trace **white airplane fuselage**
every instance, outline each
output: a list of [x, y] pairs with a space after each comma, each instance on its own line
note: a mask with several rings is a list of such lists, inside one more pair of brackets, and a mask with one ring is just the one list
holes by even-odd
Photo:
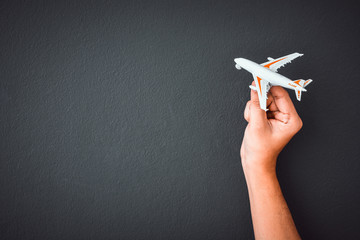
[[287, 78], [282, 75], [272, 71], [269, 69], [261, 65], [247, 59], [241, 58], [236, 58], [235, 61], [238, 69], [239, 66], [244, 69], [258, 77], [267, 81], [273, 86], [282, 86], [282, 87], [295, 90], [296, 89], [298, 89], [302, 91], [306, 91], [306, 89], [298, 86], [294, 85], [291, 80]]

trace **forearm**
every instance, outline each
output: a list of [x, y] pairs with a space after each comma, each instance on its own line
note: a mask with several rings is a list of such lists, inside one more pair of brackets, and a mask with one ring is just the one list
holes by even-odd
[[279, 183], [277, 179], [275, 170], [264, 170], [257, 168], [244, 167], [244, 172], [246, 179], [249, 195], [254, 232], [256, 239], [301, 239], [297, 231], [290, 212], [282, 193]]

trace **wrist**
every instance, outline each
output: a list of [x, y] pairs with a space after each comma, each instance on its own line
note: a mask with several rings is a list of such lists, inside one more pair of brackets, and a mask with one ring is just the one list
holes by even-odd
[[247, 158], [241, 158], [242, 165], [245, 176], [249, 175], [272, 176], [276, 175], [276, 164], [277, 158], [276, 156], [272, 156], [270, 157], [258, 157], [249, 159]]
[[243, 164], [243, 169], [246, 182], [248, 187], [249, 193], [252, 193], [254, 189], [260, 190], [263, 189], [268, 189], [269, 186], [274, 186], [274, 184], [278, 184], [278, 181], [276, 173], [276, 166], [272, 167], [261, 167], [250, 165], [244, 166]]

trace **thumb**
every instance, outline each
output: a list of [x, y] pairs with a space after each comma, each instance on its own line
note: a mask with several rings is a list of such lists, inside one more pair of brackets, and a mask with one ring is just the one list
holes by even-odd
[[250, 123], [251, 123], [262, 126], [266, 124], [267, 122], [267, 116], [265, 111], [260, 108], [260, 104], [258, 94], [256, 91], [252, 90], [251, 91], [251, 98], [250, 117]]

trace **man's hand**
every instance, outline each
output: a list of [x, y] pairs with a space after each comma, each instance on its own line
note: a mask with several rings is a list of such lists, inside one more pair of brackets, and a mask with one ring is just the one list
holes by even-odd
[[287, 92], [282, 87], [272, 87], [269, 94], [268, 101], [269, 112], [266, 112], [260, 108], [258, 96], [255, 90], [251, 90], [251, 100], [247, 103], [244, 116], [248, 123], [244, 136], [241, 148], [241, 158], [248, 189], [254, 230], [255, 239], [277, 239], [279, 240], [300, 239], [300, 238], [285, 200], [282, 194], [280, 186], [276, 176], [276, 160], [278, 155], [283, 148], [290, 140], [302, 127], [302, 122], [295, 109]]
[[[244, 114], [244, 116], [248, 124], [246, 128], [240, 153], [244, 170], [255, 168], [262, 171], [275, 171], [276, 163], [276, 159], [278, 155], [283, 148], [290, 140], [302, 127], [302, 122], [296, 111], [294, 106], [286, 90], [281, 87], [275, 86], [270, 89], [267, 104], [269, 110], [266, 112], [260, 108], [260, 106], [257, 92], [251, 89], [251, 100], [247, 102]], [[254, 81], [251, 85], [255, 85]]]

